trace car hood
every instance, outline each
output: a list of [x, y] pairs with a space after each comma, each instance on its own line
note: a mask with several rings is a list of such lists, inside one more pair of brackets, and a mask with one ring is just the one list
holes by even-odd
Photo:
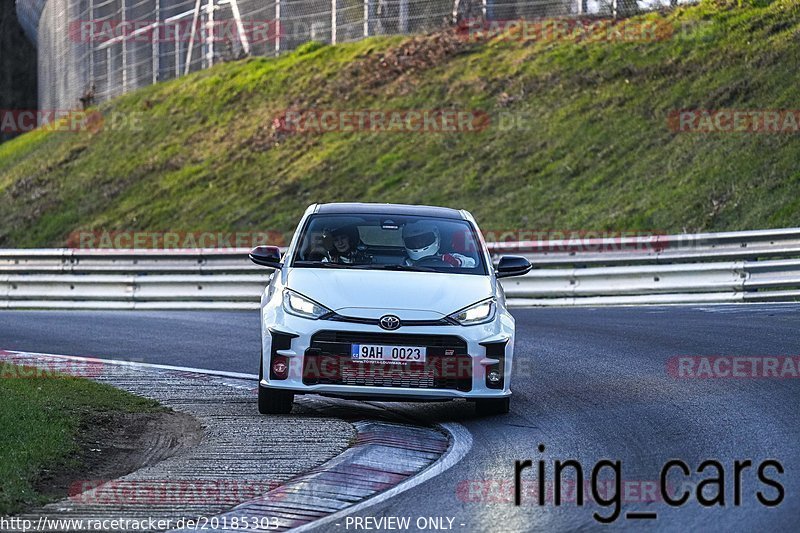
[[491, 277], [482, 275], [394, 271], [303, 268], [292, 268], [288, 274], [286, 286], [345, 316], [368, 318], [377, 318], [390, 311], [401, 318], [412, 319], [440, 318], [493, 295]]

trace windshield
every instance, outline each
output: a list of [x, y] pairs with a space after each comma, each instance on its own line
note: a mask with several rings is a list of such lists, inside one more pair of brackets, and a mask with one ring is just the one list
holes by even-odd
[[368, 215], [312, 215], [307, 221], [292, 261], [292, 267], [323, 268], [340, 268], [433, 272], [486, 275], [487, 271], [475, 229], [467, 221], [432, 217]]

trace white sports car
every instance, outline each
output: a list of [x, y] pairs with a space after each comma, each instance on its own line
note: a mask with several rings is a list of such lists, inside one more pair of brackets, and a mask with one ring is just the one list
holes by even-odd
[[479, 414], [508, 413], [510, 397], [510, 379], [514, 347], [515, 321], [505, 306], [505, 297], [497, 278], [526, 274], [532, 267], [524, 257], [504, 256], [495, 268], [473, 217], [467, 211], [436, 207], [386, 204], [312, 204], [306, 211], [283, 258], [277, 246], [259, 246], [250, 252], [252, 262], [276, 269], [261, 299], [262, 348], [259, 390], [259, 412], [266, 414], [290, 413], [295, 394], [316, 394], [355, 399], [414, 401], [465, 399], [474, 401]]

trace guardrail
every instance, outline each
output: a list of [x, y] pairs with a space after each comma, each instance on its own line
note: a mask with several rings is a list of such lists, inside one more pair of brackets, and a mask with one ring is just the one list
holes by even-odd
[[[488, 243], [493, 258], [505, 254], [525, 255], [536, 266], [528, 275], [502, 281], [511, 306], [610, 305], [784, 301], [800, 299], [800, 228], [723, 233], [619, 238], [582, 239], [578, 242], [562, 241], [535, 241]], [[267, 283], [271, 272], [248, 261], [248, 249], [154, 250], [0, 249], [0, 308], [211, 309], [257, 309], [260, 295]]]

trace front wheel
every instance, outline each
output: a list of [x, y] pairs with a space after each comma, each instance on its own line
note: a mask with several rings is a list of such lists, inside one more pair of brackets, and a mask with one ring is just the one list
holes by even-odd
[[258, 404], [260, 414], [289, 414], [292, 409], [294, 398], [294, 393], [275, 389], [270, 389], [259, 385]]
[[502, 398], [482, 399], [475, 400], [476, 414], [483, 416], [500, 415], [509, 413], [510, 407], [510, 397], [506, 397]]

